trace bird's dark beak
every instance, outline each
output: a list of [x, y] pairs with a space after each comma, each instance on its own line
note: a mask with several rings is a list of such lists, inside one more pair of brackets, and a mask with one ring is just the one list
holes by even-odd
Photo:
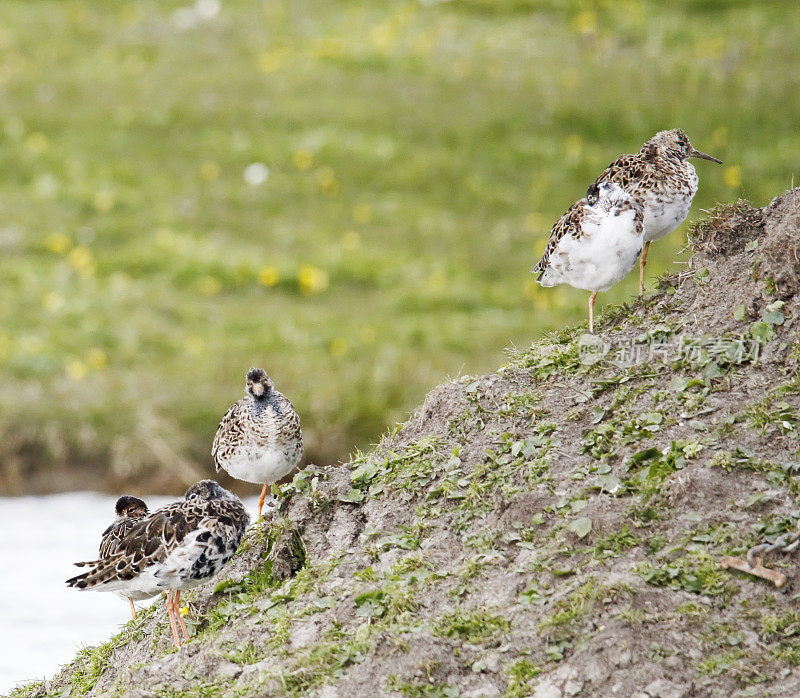
[[717, 159], [717, 158], [692, 148], [690, 152], [689, 157], [704, 159], [720, 164], [723, 164], [721, 160]]
[[262, 397], [264, 394], [264, 386], [260, 383], [255, 383], [252, 388], [252, 392], [255, 397], [258, 398]]

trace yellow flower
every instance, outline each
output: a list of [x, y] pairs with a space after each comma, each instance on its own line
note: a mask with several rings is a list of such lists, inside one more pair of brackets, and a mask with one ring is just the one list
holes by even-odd
[[329, 277], [327, 272], [311, 265], [303, 265], [298, 274], [298, 283], [300, 291], [304, 295], [308, 295], [324, 291], [328, 287], [329, 281]]
[[276, 72], [283, 67], [288, 51], [282, 47], [271, 51], [267, 51], [261, 54], [258, 59], [258, 66], [260, 71], [266, 74], [271, 74]]
[[331, 341], [330, 346], [330, 351], [333, 356], [340, 357], [344, 356], [347, 352], [348, 348], [348, 343], [344, 339], [336, 338]]
[[295, 166], [298, 170], [304, 171], [308, 170], [312, 166], [314, 157], [312, 152], [308, 150], [300, 150], [295, 152], [292, 159]]
[[538, 291], [538, 287], [536, 283], [533, 279], [529, 279], [523, 283], [523, 294], [525, 298], [529, 300], [533, 300], [536, 298]]
[[414, 40], [414, 52], [419, 55], [427, 55], [433, 48], [435, 44], [435, 40], [432, 32], [428, 31], [424, 31], [417, 35]]
[[446, 285], [446, 274], [444, 270], [439, 269], [432, 272], [428, 279], [428, 285], [430, 289], [437, 290], [442, 290]]
[[188, 606], [183, 606], [179, 608], [179, 612], [182, 617], [184, 617], [189, 613], [189, 609]]
[[370, 222], [372, 215], [370, 207], [366, 204], [357, 204], [353, 210], [353, 218], [356, 223], [361, 224], [366, 224]]
[[264, 286], [269, 287], [275, 286], [279, 281], [279, 270], [274, 266], [268, 266], [261, 269], [258, 275], [258, 283]]
[[87, 366], [81, 361], [77, 359], [72, 359], [67, 364], [66, 368], [68, 377], [72, 380], [77, 382], [84, 380], [88, 372]]
[[102, 190], [95, 193], [93, 203], [96, 210], [100, 212], [107, 212], [112, 208], [115, 202], [115, 196], [113, 192], [106, 190]]
[[535, 212], [531, 212], [525, 216], [523, 225], [525, 232], [532, 233], [541, 232], [545, 225], [544, 218], [541, 213]]
[[64, 254], [69, 249], [71, 242], [68, 236], [62, 232], [56, 232], [48, 235], [45, 239], [45, 246], [52, 252], [58, 254]]
[[720, 148], [726, 146], [728, 142], [728, 128], [725, 126], [720, 126], [713, 132], [712, 137], [712, 142], [715, 148]]
[[221, 171], [219, 164], [213, 161], [206, 161], [201, 164], [199, 168], [199, 175], [202, 181], [209, 182], [214, 181], [218, 179]]
[[348, 250], [352, 250], [357, 249], [360, 245], [360, 241], [358, 233], [353, 230], [347, 230], [342, 236], [340, 243], [343, 249]]
[[735, 165], [727, 168], [724, 175], [724, 181], [729, 187], [736, 188], [741, 185], [741, 166]]
[[56, 312], [64, 306], [65, 300], [61, 294], [52, 291], [44, 295], [43, 304], [46, 309], [47, 310], [52, 313]]
[[118, 294], [127, 291], [131, 285], [132, 279], [127, 273], [118, 271], [113, 273], [110, 277], [110, 286], [112, 291]]
[[578, 13], [573, 19], [572, 22], [573, 27], [580, 35], [587, 36], [594, 34], [596, 32], [597, 24], [597, 17], [594, 11], [587, 10]]
[[104, 368], [107, 362], [107, 355], [101, 348], [92, 348], [87, 355], [87, 363], [90, 368], [97, 369]]
[[565, 68], [559, 75], [558, 79], [561, 87], [571, 90], [576, 88], [578, 84], [578, 72], [573, 68]]
[[384, 22], [373, 27], [370, 32], [370, 38], [373, 46], [378, 49], [386, 49], [393, 41], [395, 33], [391, 26], [388, 23]]
[[472, 63], [467, 58], [461, 57], [456, 59], [452, 63], [451, 68], [455, 77], [458, 79], [463, 79], [468, 77], [472, 74], [473, 68]]
[[93, 260], [91, 252], [86, 246], [77, 246], [69, 253], [68, 258], [70, 264], [74, 270], [83, 276], [90, 276], [94, 273], [96, 266]]
[[582, 150], [582, 137], [578, 134], [569, 135], [565, 140], [565, 145], [567, 156], [572, 159], [576, 159], [580, 157]]
[[198, 280], [198, 288], [201, 293], [206, 296], [213, 296], [220, 292], [221, 288], [221, 284], [219, 280], [214, 277], [209, 275], [205, 275]]
[[320, 39], [311, 51], [311, 55], [315, 58], [321, 59], [339, 57], [343, 52], [343, 47], [341, 39], [334, 37], [325, 37]]
[[187, 354], [194, 356], [198, 356], [203, 352], [204, 346], [203, 340], [199, 337], [195, 336], [192, 336], [186, 339], [185, 346], [185, 350]]
[[48, 147], [48, 139], [42, 132], [33, 132], [26, 138], [25, 143], [26, 147], [34, 154], [39, 155], [43, 153]]

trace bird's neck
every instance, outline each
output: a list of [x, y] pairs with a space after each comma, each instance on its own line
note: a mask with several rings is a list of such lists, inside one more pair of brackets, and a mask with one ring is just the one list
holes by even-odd
[[260, 398], [253, 398], [251, 401], [251, 411], [254, 417], [260, 417], [269, 406], [275, 404], [275, 396], [273, 391], [271, 391]]

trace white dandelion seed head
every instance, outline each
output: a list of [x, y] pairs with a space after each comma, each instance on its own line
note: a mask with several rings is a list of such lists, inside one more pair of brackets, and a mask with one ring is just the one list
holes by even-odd
[[269, 168], [264, 163], [258, 162], [254, 162], [247, 166], [244, 171], [243, 176], [246, 183], [251, 186], [258, 186], [266, 182], [269, 176]]

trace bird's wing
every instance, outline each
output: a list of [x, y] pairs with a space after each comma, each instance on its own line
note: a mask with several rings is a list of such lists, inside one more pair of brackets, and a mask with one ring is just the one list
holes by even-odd
[[537, 281], [541, 279], [549, 264], [550, 257], [564, 236], [569, 234], [575, 237], [580, 237], [581, 233], [581, 219], [584, 206], [588, 205], [588, 199], [584, 198], [572, 204], [553, 226], [541, 259], [531, 271], [536, 274], [538, 274]]
[[138, 520], [129, 518], [121, 518], [113, 523], [103, 532], [101, 542], [99, 549], [99, 560], [108, 557], [115, 552], [120, 541], [128, 534]]
[[610, 182], [614, 182], [627, 191], [642, 177], [644, 170], [642, 160], [642, 152], [634, 154], [624, 154], [611, 163], [601, 174], [597, 179], [595, 183]]
[[278, 427], [278, 439], [285, 444], [295, 444], [295, 464], [299, 462], [302, 458], [303, 452], [303, 444], [301, 424], [299, 416], [292, 404], [282, 393], [275, 391], [278, 405], [283, 418], [280, 421]]
[[92, 569], [67, 581], [67, 585], [83, 589], [112, 581], [133, 579], [144, 569], [150, 565], [164, 560], [167, 556], [207, 516], [205, 500], [195, 501], [180, 500], [159, 509], [135, 523], [127, 534], [119, 541], [115, 552], [108, 557], [100, 560]]
[[224, 468], [224, 464], [228, 457], [233, 444], [240, 439], [242, 431], [241, 427], [242, 413], [248, 406], [248, 398], [243, 398], [232, 405], [222, 419], [219, 425], [212, 444], [212, 454], [217, 472]]

